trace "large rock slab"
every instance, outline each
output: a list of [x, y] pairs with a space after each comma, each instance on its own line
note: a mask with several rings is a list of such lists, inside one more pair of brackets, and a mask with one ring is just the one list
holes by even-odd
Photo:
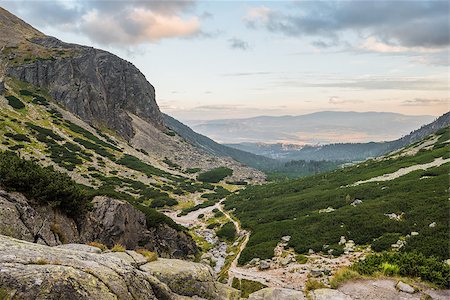
[[317, 289], [313, 291], [312, 290], [309, 294], [311, 300], [352, 300], [352, 298], [340, 291], [326, 288], [321, 288], [323, 289]]
[[157, 299], [151, 283], [159, 281], [150, 275], [135, 268], [130, 264], [117, 258], [105, 255], [35, 244], [0, 235], [0, 286], [11, 292], [19, 299]]
[[154, 276], [167, 285], [173, 291], [178, 294], [186, 296], [192, 296], [196, 295], [208, 299], [219, 299], [219, 292], [215, 282], [213, 270], [208, 266], [202, 264], [179, 260], [177, 259], [167, 259], [161, 258], [156, 261], [151, 262], [141, 266], [140, 269]]
[[249, 296], [248, 300], [301, 300], [306, 299], [303, 293], [303, 292], [290, 289], [282, 288], [265, 288], [260, 290], [249, 295]]

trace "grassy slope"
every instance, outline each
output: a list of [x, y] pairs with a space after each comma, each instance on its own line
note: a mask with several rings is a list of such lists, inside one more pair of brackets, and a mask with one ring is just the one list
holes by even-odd
[[13, 80], [8, 80], [9, 88], [5, 96], [13, 96], [26, 106], [22, 108], [15, 108], [8, 104], [8, 100], [0, 96], [0, 150], [8, 150], [13, 151], [26, 158], [39, 160], [43, 165], [53, 165], [60, 171], [67, 173], [77, 182], [89, 187], [93, 194], [104, 194], [150, 206], [155, 199], [159, 199], [159, 203], [175, 204], [174, 199], [178, 200], [191, 195], [210, 191], [214, 186], [197, 182], [182, 174], [182, 170], [173, 170], [169, 165], [162, 170], [160, 165], [153, 165], [151, 158], [141, 151], [134, 149], [119, 139], [86, 126], [81, 127], [65, 119], [54, 105], [50, 96], [45, 92], [25, 83]]
[[[337, 253], [343, 250], [337, 243], [343, 235], [359, 244], [370, 244], [387, 233], [398, 233], [402, 238], [413, 232], [419, 232], [419, 235], [408, 238], [405, 250], [418, 250], [427, 255], [435, 255], [441, 258], [449, 258], [448, 235], [449, 230], [448, 217], [449, 205], [448, 200], [449, 164], [423, 171], [416, 171], [391, 181], [367, 183], [357, 186], [347, 186], [355, 182], [395, 171], [403, 167], [430, 162], [437, 157], [449, 157], [448, 146], [442, 144], [446, 138], [442, 138], [432, 150], [422, 150], [413, 156], [393, 157], [383, 160], [373, 160], [354, 166], [320, 175], [270, 185], [249, 187], [244, 191], [230, 197], [226, 202], [226, 209], [236, 209], [234, 213], [242, 222], [243, 226], [253, 231], [250, 240], [240, 259], [240, 263], [245, 263], [254, 257], [267, 258], [272, 257], [274, 247], [283, 235], [292, 235], [289, 245], [301, 254], [311, 249], [318, 251], [323, 250], [323, 245], [327, 245]], [[390, 213], [400, 214], [404, 212], [404, 218], [400, 222], [391, 220], [383, 214]], [[349, 204], [355, 199], [361, 199], [363, 203], [354, 207]], [[319, 213], [319, 210], [331, 207], [336, 210], [329, 213]], [[432, 222], [436, 222], [436, 227], [428, 227]], [[430, 177], [421, 179], [424, 175]]]

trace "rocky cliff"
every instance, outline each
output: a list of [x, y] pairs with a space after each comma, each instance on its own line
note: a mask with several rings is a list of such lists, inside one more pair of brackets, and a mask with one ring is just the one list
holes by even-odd
[[92, 48], [64, 43], [52, 37], [31, 38], [30, 42], [50, 50], [55, 49], [72, 53], [68, 56], [45, 60], [38, 60], [22, 65], [12, 65], [7, 68], [6, 74], [13, 77], [49, 91], [54, 100], [86, 122], [101, 128], [106, 127], [114, 130], [127, 140], [131, 139], [134, 134], [131, 118], [128, 116], [128, 112], [136, 115], [160, 129], [164, 128], [163, 119], [155, 100], [155, 89], [146, 79], [144, 75], [132, 64], [108, 52]]
[[52, 246], [68, 243], [80, 243], [99, 242], [111, 247], [116, 244], [120, 244], [129, 249], [144, 247], [156, 252], [162, 257], [177, 258], [193, 257], [197, 252], [197, 247], [191, 237], [185, 233], [176, 230], [163, 223], [147, 229], [145, 215], [127, 202], [105, 197], [94, 197], [93, 206], [89, 212], [77, 219], [72, 219], [50, 206], [39, 205], [28, 199], [19, 193], [10, 193], [0, 189], [0, 233], [30, 242]]

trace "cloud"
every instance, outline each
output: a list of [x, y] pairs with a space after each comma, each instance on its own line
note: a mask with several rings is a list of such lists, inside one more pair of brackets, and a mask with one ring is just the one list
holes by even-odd
[[346, 100], [339, 98], [341, 97], [335, 96], [331, 96], [328, 101], [331, 104], [335, 105], [339, 105], [353, 103], [362, 103], [362, 101], [358, 100]]
[[449, 99], [437, 99], [419, 98], [413, 98], [415, 99], [407, 100], [403, 101], [402, 105], [407, 106], [426, 106], [445, 105], [445, 103], [448, 107], [450, 104], [450, 103]]
[[223, 74], [220, 76], [229, 77], [247, 76], [252, 76], [267, 75], [271, 75], [276, 73], [272, 72], [263, 71], [261, 72], [245, 72], [229, 73]]
[[50, 26], [63, 28], [78, 33], [87, 35], [92, 41], [105, 45], [115, 45], [127, 47], [140, 44], [156, 42], [168, 38], [202, 36], [200, 17], [193, 15], [187, 16], [192, 10], [195, 5], [195, 1], [151, 1], [129, 0], [125, 1], [113, 0], [108, 1], [96, 0], [88, 1], [84, 0], [72, 1], [57, 0], [53, 1], [29, 1], [21, 0], [11, 3], [0, 0], [0, 4], [4, 4], [33, 24], [44, 27]]
[[235, 49], [247, 51], [250, 47], [248, 43], [243, 40], [239, 39], [234, 37], [228, 40], [230, 48]]
[[264, 28], [269, 31], [295, 37], [321, 37], [320, 42], [316, 42], [317, 46], [328, 44], [322, 39], [327, 39], [333, 42], [340, 41], [344, 38], [344, 33], [350, 32], [355, 36], [364, 38], [371, 37], [375, 40], [394, 47], [405, 47], [442, 48], [450, 45], [450, 37], [448, 25], [449, 2], [445, 1], [316, 1], [312, 2], [300, 1], [290, 7], [289, 12], [274, 11], [264, 7], [254, 7], [249, 9], [243, 20], [250, 28]]
[[363, 77], [337, 79], [333, 80], [332, 78], [326, 80], [322, 82], [305, 82], [294, 80], [281, 81], [275, 84], [278, 86], [313, 87], [336, 88], [360, 90], [406, 90], [439, 91], [448, 91], [448, 82], [442, 79], [423, 77], [400, 77], [378, 76], [365, 76]]

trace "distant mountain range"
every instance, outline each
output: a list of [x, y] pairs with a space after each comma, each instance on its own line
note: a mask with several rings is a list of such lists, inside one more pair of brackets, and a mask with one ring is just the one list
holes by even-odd
[[423, 125], [432, 121], [436, 118], [428, 115], [416, 116], [403, 115], [395, 113], [377, 112], [341, 112], [326, 111], [296, 116], [265, 116], [243, 119], [230, 119], [203, 121], [186, 121], [187, 125], [197, 132], [207, 136], [220, 143], [230, 144], [241, 143], [267, 143], [308, 144], [312, 145], [349, 142], [356, 143], [376, 142], [393, 140], [405, 135]]
[[344, 161], [357, 161], [364, 160], [370, 157], [376, 157], [401, 148], [413, 143], [437, 131], [450, 125], [450, 112], [448, 112], [438, 118], [434, 121], [415, 130], [399, 139], [386, 142], [352, 143], [341, 143], [318, 146], [306, 146], [302, 147], [297, 145], [276, 143], [278, 144], [250, 143], [230, 144], [226, 145], [241, 150], [268, 157], [285, 161], [296, 160], [321, 160]]

